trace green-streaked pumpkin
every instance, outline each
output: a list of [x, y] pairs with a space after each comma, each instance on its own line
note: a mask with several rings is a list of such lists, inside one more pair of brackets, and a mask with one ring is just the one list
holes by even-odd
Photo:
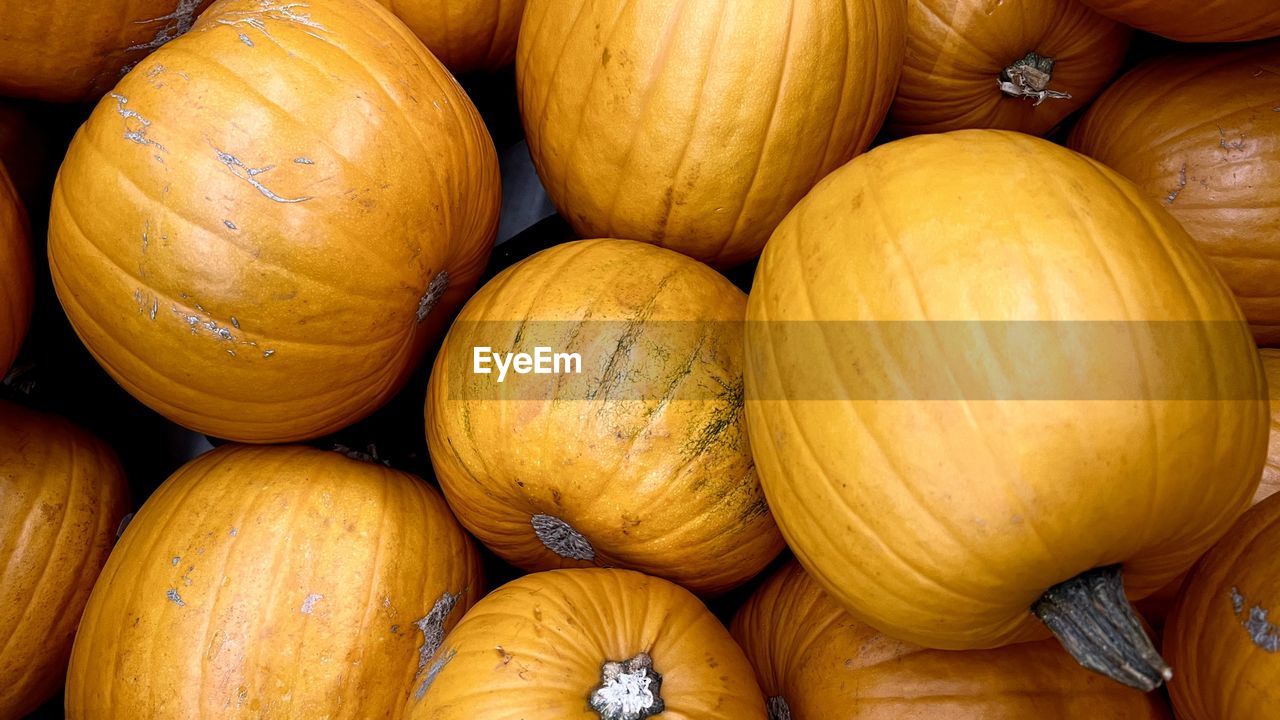
[[336, 453], [297, 446], [264, 447], [225, 445], [184, 465], [151, 496], [128, 525], [90, 597], [73, 650], [66, 692], [67, 718], [190, 717], [397, 718], [415, 677], [432, 659], [444, 634], [482, 593], [478, 555], [437, 492], [412, 475]]
[[1268, 409], [1262, 369], [1248, 329], [1229, 291], [1173, 217], [1115, 172], [1052, 143], [1016, 133], [976, 130], [910, 138], [880, 147], [830, 175], [776, 230], [758, 268], [749, 304], [747, 332], [747, 417], [763, 487], [782, 532], [804, 566], [851, 614], [888, 635], [931, 648], [982, 650], [1046, 635], [1031, 609], [1075, 640], [1096, 622], [1114, 622], [1132, 632], [1132, 650], [1151, 661], [1141, 680], [1095, 644], [1079, 650], [1139, 687], [1154, 687], [1167, 673], [1123, 599], [1148, 595], [1187, 569], [1232, 523], [1254, 495], [1267, 449]]
[[813, 0], [793, 3], [759, 0], [529, 0], [519, 42], [516, 65], [521, 111], [532, 157], [550, 197], [580, 237], [618, 237], [656, 243], [718, 266], [730, 266], [755, 257], [786, 212], [822, 177], [868, 146], [885, 116], [901, 68], [905, 26], [905, 0]]
[[745, 656], [716, 617], [689, 592], [669, 582], [630, 571], [611, 569], [564, 569], [531, 574], [504, 585], [480, 601], [448, 635], [424, 682], [416, 686], [407, 707], [406, 720], [644, 720], [766, 720], [764, 701]]
[[1054, 640], [1042, 640], [994, 649], [956, 652], [923, 649], [885, 636], [847, 614], [794, 562], [771, 576], [735, 615], [731, 631], [753, 665], [774, 720], [922, 720], [929, 718], [952, 720], [1167, 720], [1170, 716], [1166, 700], [1158, 694], [1144, 694], [1083, 670]]
[[[435, 362], [426, 403], [427, 437], [437, 478], [461, 523], [506, 561], [529, 570], [588, 565], [629, 568], [661, 576], [701, 593], [718, 593], [738, 585], [761, 570], [783, 547], [760, 488], [743, 417], [742, 341], [746, 296], [717, 272], [675, 252], [630, 240], [587, 240], [552, 247], [507, 270], [481, 289], [460, 313]], [[537, 347], [581, 356], [578, 371], [519, 377], [475, 373], [475, 348], [532, 353]]]
[[74, 636], [85, 604], [116, 538], [117, 529], [130, 507], [125, 477], [114, 452], [106, 444], [63, 419], [0, 401], [0, 559], [0, 679], [0, 717], [19, 718], [31, 712], [62, 688]]
[[76, 332], [107, 371], [135, 397], [179, 424], [207, 434], [245, 442], [280, 442], [320, 436], [367, 416], [398, 390], [482, 272], [496, 232], [501, 188], [494, 146], [476, 110], [452, 76], [392, 14], [373, 0], [319, 0], [281, 4], [271, 0], [223, 0], [204, 14], [190, 32], [151, 55], [102, 100], [72, 142], [53, 190], [49, 250], [54, 286]]
[[1261, 345], [1280, 345], [1280, 111], [1280, 41], [1247, 47], [1195, 53], [1184, 51], [1147, 61], [1125, 75], [1102, 95], [1072, 132], [1071, 146], [1123, 174], [1177, 218], [1228, 283]]

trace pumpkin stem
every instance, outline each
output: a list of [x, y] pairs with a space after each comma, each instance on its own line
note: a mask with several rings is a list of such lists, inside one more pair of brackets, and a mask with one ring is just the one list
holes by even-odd
[[789, 708], [789, 705], [782, 696], [774, 696], [767, 699], [767, 710], [769, 720], [792, 720], [792, 715]]
[[1003, 70], [997, 80], [1000, 90], [1010, 97], [1019, 98], [1035, 98], [1034, 106], [1038, 106], [1048, 99], [1068, 99], [1072, 97], [1069, 93], [1049, 90], [1048, 86], [1051, 81], [1055, 60], [1049, 57], [1041, 56], [1034, 52], [1030, 52]]
[[538, 539], [550, 550], [562, 558], [591, 562], [595, 561], [595, 551], [588, 539], [566, 522], [554, 516], [542, 514], [531, 515], [531, 524]]
[[660, 695], [662, 676], [654, 671], [651, 657], [647, 653], [641, 652], [629, 660], [618, 662], [605, 662], [601, 669], [601, 684], [593, 690], [589, 702], [591, 708], [597, 712], [601, 720], [642, 720], [664, 712], [665, 704]]
[[365, 451], [360, 451], [339, 443], [334, 443], [331, 447], [332, 451], [343, 455], [351, 459], [369, 463], [380, 464], [390, 467], [390, 461], [380, 458], [376, 446], [372, 443], [367, 446]]
[[1128, 686], [1149, 692], [1172, 679], [1172, 671], [1153, 646], [1125, 594], [1120, 565], [1113, 565], [1088, 571], [1050, 588], [1030, 609], [1058, 638], [1066, 650], [1083, 666]]

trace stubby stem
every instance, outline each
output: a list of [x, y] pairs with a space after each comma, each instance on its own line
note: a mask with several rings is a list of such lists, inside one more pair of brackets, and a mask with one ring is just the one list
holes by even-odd
[[769, 720], [792, 720], [792, 716], [787, 701], [781, 696], [774, 696], [767, 699], [767, 710]]
[[651, 657], [643, 652], [630, 659], [619, 662], [604, 662], [601, 671], [601, 684], [593, 690], [589, 700], [590, 707], [597, 712], [601, 720], [642, 720], [664, 712], [665, 704], [660, 694], [662, 678], [654, 669]]
[[1068, 93], [1051, 90], [1047, 87], [1051, 81], [1055, 60], [1049, 57], [1041, 56], [1037, 53], [1031, 52], [1004, 69], [997, 79], [998, 86], [1006, 95], [1016, 98], [1030, 98], [1035, 100], [1034, 105], [1038, 106], [1048, 99], [1069, 99], [1073, 97]]
[[1050, 588], [1030, 609], [1057, 637], [1068, 652], [1083, 666], [1131, 687], [1150, 692], [1171, 679], [1173, 672], [1153, 646], [1125, 594], [1120, 565], [1114, 565], [1088, 571]]

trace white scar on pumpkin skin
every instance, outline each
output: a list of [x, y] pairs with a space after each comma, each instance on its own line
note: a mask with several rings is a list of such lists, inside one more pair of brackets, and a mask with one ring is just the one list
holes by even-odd
[[150, 120], [146, 118], [136, 111], [127, 107], [128, 98], [117, 93], [111, 93], [110, 97], [117, 101], [117, 113], [125, 120], [125, 130], [123, 137], [127, 140], [143, 146], [152, 146], [163, 152], [168, 152], [161, 144], [149, 138], [147, 134], [152, 124]]
[[214, 151], [219, 161], [225, 165], [232, 174], [248, 183], [266, 197], [276, 202], [289, 204], [302, 202], [313, 199], [310, 195], [293, 198], [286, 198], [278, 195], [256, 178], [274, 169], [274, 164], [255, 168], [250, 167], [238, 158], [215, 147]]
[[[279, 44], [268, 31], [266, 21], [270, 20], [285, 23], [291, 23], [310, 29], [302, 31], [307, 35], [323, 40], [315, 31], [327, 32], [326, 28], [313, 20], [308, 14], [298, 11], [310, 7], [304, 2], [280, 3], [275, 0], [260, 0], [260, 8], [256, 10], [237, 11], [228, 13], [215, 21], [219, 24], [230, 27], [246, 26], [256, 30], [273, 43]], [[252, 48], [252, 41], [243, 33], [239, 33], [240, 40]]]

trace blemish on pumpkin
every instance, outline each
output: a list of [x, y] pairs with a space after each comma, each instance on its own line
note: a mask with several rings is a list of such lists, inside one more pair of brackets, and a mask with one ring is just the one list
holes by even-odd
[[1180, 169], [1178, 177], [1178, 186], [1165, 197], [1165, 205], [1171, 206], [1177, 199], [1180, 194], [1187, 184], [1187, 165], [1184, 161]]
[[229, 532], [230, 537], [236, 537], [238, 534], [238, 528], [234, 527], [232, 527]]
[[118, 93], [111, 93], [111, 97], [117, 101], [117, 113], [125, 120], [125, 130], [123, 137], [130, 141], [143, 146], [152, 146], [163, 152], [168, 152], [162, 145], [148, 137], [147, 133], [152, 123], [135, 110], [127, 108], [128, 98]]
[[247, 35], [243, 33], [239, 33], [238, 36], [241, 42], [250, 48], [254, 47], [254, 43], [252, 41]]
[[1219, 142], [1219, 147], [1229, 152], [1233, 150], [1240, 151], [1245, 150], [1245, 144], [1243, 135], [1237, 140], [1228, 142], [1225, 129], [1221, 126], [1217, 126], [1220, 137]]
[[181, 598], [177, 590], [172, 588], [166, 591], [166, 597], [168, 600], [181, 607], [185, 607], [186, 603]]
[[415, 692], [414, 695], [415, 700], [421, 700], [433, 682], [449, 661], [451, 661], [456, 654], [456, 650], [451, 648], [440, 656], [432, 666]]
[[1280, 652], [1280, 628], [1269, 621], [1269, 611], [1259, 604], [1255, 604], [1245, 613], [1246, 599], [1237, 587], [1232, 586], [1230, 596], [1234, 613], [1250, 637], [1253, 644], [1269, 654]]
[[232, 326], [236, 329], [240, 329], [240, 325], [238, 319], [233, 315], [230, 319]]
[[313, 165], [315, 163], [308, 158], [304, 157], [297, 157], [292, 161], [297, 164], [309, 165]]
[[238, 230], [237, 225], [233, 222], [229, 220], [223, 220], [223, 224], [229, 229], [234, 230]]
[[[265, 20], [272, 20], [293, 23], [326, 33], [326, 28], [312, 20], [309, 15], [298, 13], [296, 9], [309, 7], [304, 3], [297, 2], [281, 4], [273, 0], [260, 0], [260, 8], [255, 10], [246, 10], [227, 13], [216, 21], [222, 25], [232, 27], [243, 25], [256, 29], [269, 39], [274, 41], [267, 29]], [[319, 39], [323, 39], [313, 32], [304, 31], [307, 35]]]
[[436, 305], [448, 287], [449, 277], [447, 270], [442, 270], [433, 277], [420, 300], [416, 314], [417, 322], [422, 322]]
[[311, 196], [303, 196], [292, 198], [286, 198], [279, 195], [264, 185], [257, 177], [271, 171], [275, 166], [250, 167], [238, 158], [215, 147], [214, 151], [218, 160], [223, 163], [234, 176], [245, 181], [257, 190], [264, 196], [273, 201], [287, 204], [298, 203], [313, 199]]
[[300, 608], [300, 612], [303, 614], [311, 614], [312, 611], [316, 603], [324, 598], [324, 595], [316, 593], [310, 593], [304, 600]]
[[263, 351], [263, 358], [269, 358], [271, 357], [277, 352], [273, 349]]
[[608, 48], [604, 48], [602, 53], [601, 60], [602, 67], [607, 67], [611, 59], [611, 54]]
[[173, 556], [171, 560], [171, 565], [176, 567], [180, 562], [181, 560], [180, 556]]
[[153, 37], [149, 42], [131, 46], [126, 49], [127, 52], [142, 51], [151, 52], [188, 31], [192, 26], [196, 18], [196, 12], [201, 0], [179, 0], [175, 8], [170, 14], [150, 19], [135, 21], [135, 24], [151, 24], [161, 22], [166, 23]]
[[451, 593], [446, 591], [434, 604], [428, 613], [413, 624], [423, 633], [423, 640], [419, 652], [418, 674], [421, 674], [439, 649], [444, 637], [444, 627], [448, 617], [461, 597], [461, 593]]
[[592, 545], [583, 535], [562, 519], [544, 514], [536, 514], [531, 517], [531, 524], [537, 537], [547, 549], [564, 558], [590, 562], [595, 560], [595, 551]]
[[780, 696], [774, 696], [767, 699], [767, 709], [769, 720], [792, 720], [792, 716], [788, 704], [784, 698]]

